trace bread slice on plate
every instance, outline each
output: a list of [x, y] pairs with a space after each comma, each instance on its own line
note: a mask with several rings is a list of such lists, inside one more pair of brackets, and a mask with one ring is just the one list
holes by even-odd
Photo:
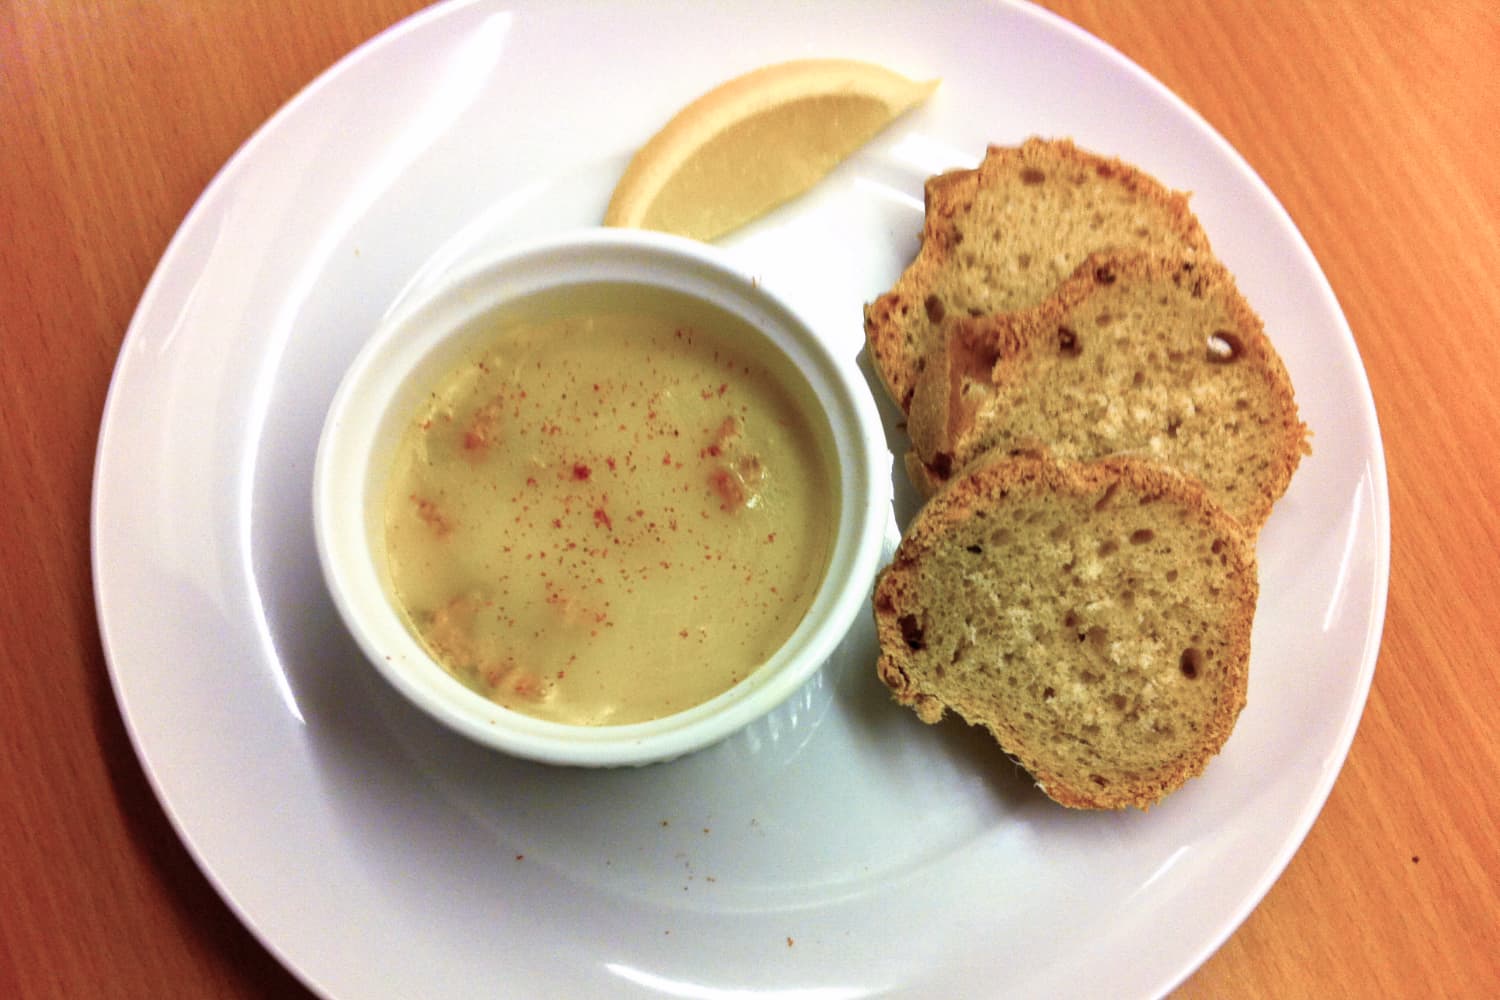
[[1028, 308], [1046, 298], [1092, 252], [1130, 246], [1160, 254], [1209, 255], [1209, 243], [1184, 194], [1170, 190], [1149, 175], [1121, 161], [1081, 150], [1070, 141], [1033, 138], [1017, 147], [991, 146], [978, 168], [948, 172], [929, 179], [925, 187], [926, 211], [920, 251], [893, 288], [865, 308], [865, 330], [872, 360], [893, 400], [905, 411], [928, 349], [948, 317], [1007, 313]]
[[1226, 742], [1245, 702], [1251, 632], [1258, 587], [1253, 543], [1240, 525], [1192, 479], [1144, 459], [1124, 457], [1067, 464], [1036, 456], [995, 456], [958, 476], [919, 512], [877, 584], [873, 599], [880, 647], [878, 675], [898, 701], [932, 724], [949, 711], [987, 730], [1057, 803], [1076, 808], [1148, 807], [1201, 772]]
[[1088, 459], [1116, 453], [1136, 454], [1169, 464], [1201, 480], [1219, 503], [1255, 534], [1287, 487], [1309, 443], [1285, 367], [1229, 272], [1213, 258], [1163, 258], [1119, 252], [1093, 256], [1040, 305], [1015, 314], [953, 320], [944, 343], [934, 351], [915, 386], [908, 427], [915, 456], [907, 465], [922, 490], [930, 495], [955, 471], [989, 451], [1012, 452], [1044, 448], [1058, 459]]

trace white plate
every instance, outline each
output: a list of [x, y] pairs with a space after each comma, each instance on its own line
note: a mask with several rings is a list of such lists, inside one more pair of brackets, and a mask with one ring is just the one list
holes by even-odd
[[[1370, 684], [1385, 604], [1389, 542], [1387, 485], [1371, 395], [1350, 333], [1324, 277], [1289, 219], [1246, 164], [1190, 110], [1115, 52], [1053, 17], [1022, 6], [852, 3], [640, 6], [475, 1], [434, 7], [354, 52], [274, 117], [221, 172], [182, 225], [145, 294], [122, 349], [102, 428], [95, 481], [94, 562], [100, 623], [120, 706], [146, 770], [182, 838], [229, 904], [280, 959], [316, 991], [339, 997], [591, 996], [1148, 995], [1185, 977], [1243, 919], [1289, 860], [1325, 799], [1350, 743]], [[597, 220], [628, 153], [683, 102], [724, 78], [763, 63], [808, 55], [852, 55], [946, 81], [937, 95], [805, 198], [735, 238], [729, 246], [811, 314], [851, 365], [861, 346], [860, 305], [891, 283], [915, 249], [923, 177], [1034, 133], [1061, 135], [1136, 162], [1193, 198], [1203, 224], [1283, 353], [1316, 445], [1261, 537], [1262, 601], [1256, 626], [1249, 708], [1209, 772], [1148, 814], [1077, 814], [1049, 804], [985, 739], [955, 723], [929, 729], [889, 702], [872, 675], [873, 627], [862, 621], [819, 677], [773, 717], [721, 746], [666, 766], [606, 773], [531, 766], [474, 747], [418, 715], [371, 671], [337, 620], [314, 559], [309, 493], [316, 432], [343, 368], [380, 317], [459, 261], [517, 239]]]

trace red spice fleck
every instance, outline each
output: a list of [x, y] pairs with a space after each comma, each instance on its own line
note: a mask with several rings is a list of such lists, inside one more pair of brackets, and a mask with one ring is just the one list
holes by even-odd
[[776, 540], [776, 535], [773, 531], [772, 533], [768, 533], [766, 540], [768, 543], [772, 543]]
[[746, 498], [746, 493], [741, 481], [727, 469], [719, 468], [710, 474], [709, 482], [712, 489], [722, 501], [721, 510], [729, 510], [743, 505]]
[[452, 530], [453, 526], [450, 520], [443, 514], [434, 501], [411, 494], [410, 499], [417, 504], [417, 513], [419, 518], [430, 527], [439, 538], [447, 536]]
[[682, 638], [688, 638], [689, 634], [688, 630], [684, 628], [679, 631], [679, 636]]
[[670, 452], [664, 452], [662, 462], [663, 466], [669, 466], [672, 464], [672, 460]]
[[596, 508], [593, 513], [593, 519], [596, 525], [603, 525], [607, 530], [612, 530], [612, 521], [608, 513], [602, 508]]
[[592, 471], [588, 465], [581, 463], [576, 463], [573, 467], [572, 474], [574, 479], [580, 481], [584, 481], [589, 479]]
[[562, 528], [562, 523], [561, 518], [554, 518], [551, 523], [554, 528]]
[[606, 458], [606, 463], [609, 469], [612, 471], [616, 469], [616, 460], [612, 457]]
[[511, 681], [513, 691], [516, 696], [527, 699], [535, 699], [541, 695], [541, 681], [533, 675], [527, 674], [522, 674]]
[[478, 408], [473, 414], [463, 434], [463, 446], [467, 451], [481, 453], [474, 456], [477, 460], [483, 457], [483, 452], [497, 439], [503, 410], [503, 401], [497, 396]]
[[728, 387], [727, 383], [723, 383], [719, 386], [717, 395], [721, 397], [727, 393]]

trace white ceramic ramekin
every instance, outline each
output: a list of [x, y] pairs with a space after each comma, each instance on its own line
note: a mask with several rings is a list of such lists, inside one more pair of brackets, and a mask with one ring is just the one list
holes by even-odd
[[[836, 358], [794, 311], [708, 245], [643, 231], [597, 228], [546, 240], [480, 263], [380, 328], [357, 356], [334, 397], [319, 444], [314, 479], [313, 511], [319, 555], [326, 581], [344, 622], [378, 671], [414, 704], [456, 731], [502, 751], [543, 762], [595, 766], [634, 765], [666, 760], [712, 744], [760, 717], [789, 697], [822, 666], [865, 606], [881, 552], [891, 492], [890, 464], [876, 408], [852, 358]], [[781, 649], [745, 680], [706, 703], [654, 721], [616, 726], [582, 726], [546, 721], [505, 709], [465, 686], [434, 661], [405, 625], [388, 592], [381, 525], [386, 483], [396, 443], [426, 391], [472, 347], [483, 317], [564, 299], [569, 288], [601, 285], [641, 285], [696, 299], [746, 321], [801, 374], [822, 412], [838, 498], [834, 542], [822, 582], [804, 619]]]

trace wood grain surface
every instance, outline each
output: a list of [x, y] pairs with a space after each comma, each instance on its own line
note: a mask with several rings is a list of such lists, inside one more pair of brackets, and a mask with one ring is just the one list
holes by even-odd
[[[1331, 279], [1368, 368], [1387, 449], [1393, 521], [1392, 577], [1383, 647], [1368, 707], [1343, 773], [1302, 850], [1241, 929], [1180, 990], [1181, 997], [1500, 997], [1500, 742], [1496, 721], [1500, 689], [1500, 181], [1500, 8], [1489, 2], [1420, 3], [1367, 0], [1057, 0], [1047, 5], [1109, 42], [1181, 95], [1242, 153], [1284, 203]], [[88, 536], [91, 470], [106, 389], [132, 310], [173, 232], [213, 174], [270, 113], [352, 48], [420, 6], [417, 0], [4, 0], [0, 6], [0, 466], [2, 477], [0, 630], [0, 997], [294, 997], [305, 993], [221, 902], [167, 822], [133, 753], [111, 691], [94, 616]]]

